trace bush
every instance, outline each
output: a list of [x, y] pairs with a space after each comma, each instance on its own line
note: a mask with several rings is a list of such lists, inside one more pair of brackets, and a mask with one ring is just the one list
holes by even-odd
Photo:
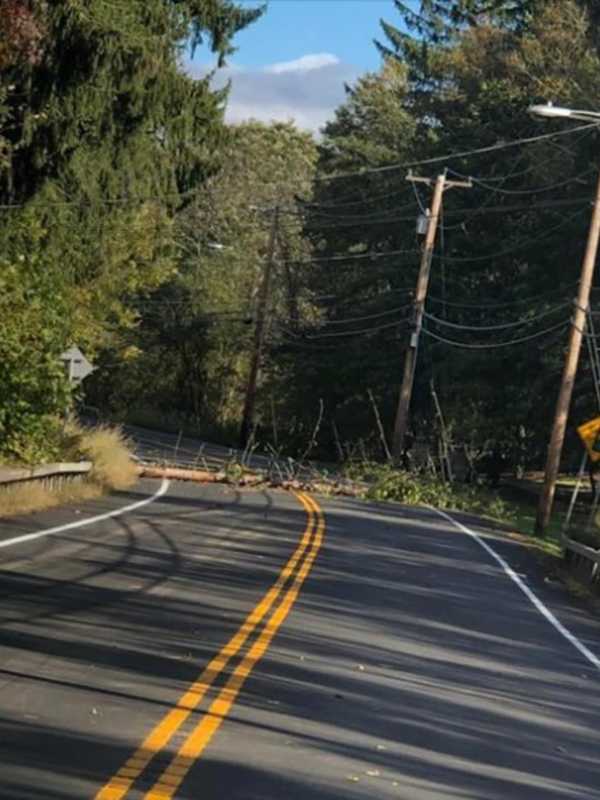
[[345, 474], [351, 479], [365, 481], [368, 485], [364, 493], [366, 499], [381, 501], [391, 500], [411, 505], [420, 505], [474, 513], [502, 520], [509, 521], [512, 517], [509, 506], [497, 495], [475, 486], [446, 482], [431, 476], [399, 470], [390, 466], [368, 462], [349, 465], [345, 470]]
[[[23, 242], [23, 252], [10, 261], [0, 256], [0, 457], [16, 462], [32, 464], [45, 460], [54, 460], [58, 454], [61, 424], [60, 419], [70, 403], [70, 389], [60, 355], [69, 342], [69, 306], [62, 287], [60, 278], [44, 260], [30, 253], [42, 232], [31, 233], [28, 249]], [[2, 255], [8, 246], [6, 242], [0, 241]], [[21, 230], [16, 222], [13, 228]]]
[[120, 429], [102, 425], [88, 430], [80, 428], [77, 448], [80, 455], [94, 464], [89, 479], [104, 488], [120, 490], [128, 488], [134, 484], [137, 479], [138, 470], [132, 458], [127, 440]]

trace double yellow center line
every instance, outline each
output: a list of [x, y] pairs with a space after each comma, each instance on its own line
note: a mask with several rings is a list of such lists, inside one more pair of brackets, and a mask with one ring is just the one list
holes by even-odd
[[[157, 724], [117, 772], [95, 796], [95, 800], [119, 800], [124, 797], [152, 760], [167, 744], [201, 702], [206, 693], [231, 660], [236, 656], [270, 611], [274, 609], [251, 646], [205, 713], [189, 734], [162, 774], [145, 796], [143, 800], [171, 800], [193, 764], [202, 753], [227, 716], [247, 678], [264, 654], [292, 607], [321, 547], [325, 529], [324, 515], [316, 502], [305, 493], [297, 493], [296, 497], [306, 510], [308, 518], [305, 530], [298, 546], [281, 571], [276, 581], [246, 618], [237, 632], [208, 664], [197, 679], [179, 699], [174, 707]], [[278, 603], [278, 599], [293, 575], [293, 580]]]

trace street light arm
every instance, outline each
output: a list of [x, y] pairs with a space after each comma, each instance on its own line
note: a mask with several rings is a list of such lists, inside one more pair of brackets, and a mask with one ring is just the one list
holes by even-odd
[[600, 122], [600, 112], [596, 112], [584, 110], [572, 109], [555, 106], [551, 103], [546, 104], [541, 104], [531, 105], [528, 110], [530, 114], [538, 117], [547, 118], [563, 118], [593, 122]]

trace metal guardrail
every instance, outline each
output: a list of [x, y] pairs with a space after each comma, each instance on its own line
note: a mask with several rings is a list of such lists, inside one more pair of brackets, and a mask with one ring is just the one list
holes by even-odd
[[580, 543], [564, 535], [563, 534], [562, 541], [564, 548], [564, 555], [565, 561], [574, 572], [578, 573], [580, 577], [584, 577], [588, 583], [595, 585], [600, 585], [600, 551]]
[[29, 468], [15, 468], [0, 469], [0, 489], [6, 489], [21, 484], [40, 481], [51, 484], [71, 480], [77, 480], [82, 478], [92, 470], [92, 462], [83, 461], [71, 463], [60, 462]]

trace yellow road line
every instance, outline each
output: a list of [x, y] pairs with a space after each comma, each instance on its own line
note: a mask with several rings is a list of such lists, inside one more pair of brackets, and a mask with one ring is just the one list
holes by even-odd
[[227, 716], [246, 680], [258, 662], [266, 652], [273, 638], [289, 613], [310, 570], [322, 544], [325, 527], [323, 512], [312, 498], [298, 494], [297, 496], [304, 505], [308, 512], [315, 511], [318, 518], [316, 534], [311, 547], [292, 584], [273, 613], [250, 649], [231, 676], [196, 727], [189, 735], [175, 756], [154, 785], [144, 796], [144, 800], [171, 800], [192, 766], [202, 753]]
[[157, 753], [165, 746], [202, 700], [206, 692], [228, 663], [240, 650], [248, 638], [274, 605], [286, 582], [295, 569], [308, 546], [313, 532], [314, 520], [314, 510], [298, 496], [308, 514], [307, 524], [300, 542], [273, 585], [251, 612], [236, 633], [210, 662], [197, 679], [179, 699], [173, 709], [164, 716], [122, 766], [96, 794], [94, 800], [121, 800]]

